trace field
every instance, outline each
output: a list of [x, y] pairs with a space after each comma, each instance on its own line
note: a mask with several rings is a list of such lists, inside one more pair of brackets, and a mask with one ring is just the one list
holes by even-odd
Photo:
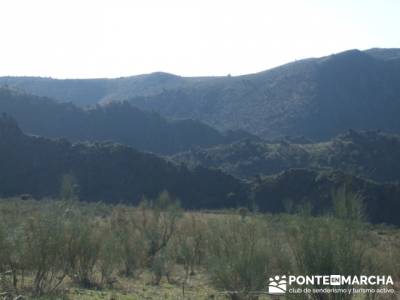
[[40, 200], [4, 199], [0, 201], [0, 281], [1, 299], [14, 299], [21, 294], [26, 299], [230, 299], [272, 299], [267, 294], [269, 277], [284, 274], [301, 274], [388, 275], [393, 276], [395, 293], [351, 296], [327, 294], [323, 295], [285, 295], [284, 299], [399, 299], [400, 269], [400, 230], [382, 225], [372, 225], [364, 221], [360, 199], [355, 195], [337, 192], [335, 210], [323, 216], [314, 217], [309, 214], [310, 209], [306, 206], [299, 208], [295, 214], [268, 215], [250, 211], [245, 208], [221, 211], [183, 212], [179, 206], [166, 192], [153, 201], [146, 200], [138, 207], [84, 203], [72, 200]]

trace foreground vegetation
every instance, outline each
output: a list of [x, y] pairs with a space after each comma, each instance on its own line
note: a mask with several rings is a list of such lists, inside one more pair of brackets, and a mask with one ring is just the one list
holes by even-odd
[[[342, 189], [334, 194], [335, 203], [334, 210], [326, 216], [316, 218], [309, 215], [310, 208], [304, 205], [295, 215], [263, 215], [243, 209], [221, 212], [183, 212], [166, 191], [152, 201], [144, 199], [138, 207], [86, 204], [68, 199], [63, 201], [6, 199], [0, 201], [0, 291], [3, 299], [13, 299], [19, 295], [33, 299], [250, 299], [266, 299], [268, 277], [280, 274], [383, 274], [392, 276], [398, 286], [400, 278], [400, 233], [397, 229], [373, 226], [364, 222], [361, 198]], [[326, 295], [315, 295], [315, 299], [350, 299], [351, 296]]]

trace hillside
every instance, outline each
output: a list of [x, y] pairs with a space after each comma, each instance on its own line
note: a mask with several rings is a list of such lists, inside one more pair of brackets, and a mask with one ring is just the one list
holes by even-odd
[[231, 129], [242, 129], [261, 136], [271, 138], [286, 135], [301, 135], [318, 140], [328, 139], [349, 129], [379, 129], [390, 132], [400, 132], [400, 121], [397, 117], [400, 113], [400, 61], [399, 49], [375, 49], [364, 51], [352, 50], [325, 57], [301, 60], [259, 73], [234, 77], [197, 77], [186, 78], [164, 73], [159, 73], [114, 79], [72, 80], [58, 80], [42, 78], [20, 78], [4, 77], [0, 79], [0, 83], [23, 89], [35, 94], [49, 96], [65, 101], [71, 101], [82, 105], [128, 99], [139, 108], [159, 112], [161, 115], [176, 119], [192, 119], [199, 120], [222, 130]]
[[243, 132], [229, 132], [223, 134], [209, 126], [193, 120], [169, 121], [155, 113], [142, 111], [127, 103], [114, 103], [104, 106], [99, 106], [89, 109], [80, 108], [70, 103], [58, 103], [48, 98], [34, 96], [4, 88], [0, 88], [0, 111], [12, 115], [17, 121], [24, 132], [54, 138], [62, 137], [74, 141], [112, 141], [122, 143], [136, 148], [142, 151], [148, 151], [163, 154], [175, 153], [201, 146], [210, 146], [230, 142], [250, 135]]
[[35, 95], [57, 99], [63, 102], [70, 102], [82, 106], [108, 102], [114, 100], [123, 100], [138, 96], [146, 96], [157, 95], [161, 93], [166, 89], [178, 89], [190, 86], [203, 85], [201, 84], [214, 81], [216, 77], [202, 78], [187, 78], [171, 74], [159, 72], [128, 77], [110, 79], [103, 78], [95, 79], [70, 79], [60, 80], [51, 78], [23, 76], [25, 77], [0, 77], [0, 86], [5, 85], [13, 88], [22, 90]]
[[317, 140], [328, 139], [351, 128], [356, 130], [367, 129], [379, 129], [391, 132], [400, 132], [400, 121], [398, 117], [400, 110], [400, 59], [387, 60], [357, 50], [353, 50], [326, 57], [299, 61], [257, 74], [226, 79], [224, 85], [218, 84], [211, 87], [166, 91], [157, 96], [138, 97], [132, 100], [138, 107], [159, 112], [163, 115], [175, 118], [191, 118], [201, 120], [220, 129], [233, 128], [240, 128], [267, 138], [271, 138], [287, 135], [301, 135]]
[[176, 165], [154, 155], [137, 151], [130, 147], [111, 143], [71, 143], [64, 139], [55, 140], [27, 135], [20, 130], [15, 120], [4, 114], [0, 119], [0, 197], [9, 197], [28, 194], [37, 199], [48, 197], [54, 198], [75, 195], [84, 201], [100, 201], [110, 203], [138, 204], [143, 196], [153, 198], [165, 190], [180, 200], [182, 207], [190, 209], [208, 209], [231, 208], [242, 206], [251, 208], [256, 207], [264, 212], [286, 212], [288, 201], [296, 206], [309, 202], [313, 205], [316, 214], [322, 213], [332, 205], [330, 196], [332, 192], [344, 186], [350, 191], [358, 193], [364, 197], [368, 218], [373, 222], [383, 222], [399, 225], [397, 214], [399, 207], [400, 186], [396, 184], [381, 184], [336, 171], [319, 172], [303, 169], [290, 169], [282, 173], [266, 177], [259, 177], [245, 183], [218, 170], [212, 170], [202, 167], [188, 168], [183, 165]]
[[154, 155], [139, 152], [130, 147], [109, 143], [82, 143], [72, 144], [64, 139], [53, 140], [45, 138], [25, 135], [18, 127], [14, 119], [4, 114], [0, 119], [0, 197], [7, 197], [24, 194], [29, 194], [36, 198], [51, 197], [59, 197], [62, 183], [74, 189], [80, 199], [87, 201], [101, 201], [113, 203], [123, 202], [136, 205], [144, 195], [153, 198], [164, 190], [168, 190], [173, 196], [179, 198], [183, 207], [190, 208], [212, 208], [236, 206], [246, 199], [246, 187], [234, 178], [219, 171], [214, 171], [203, 168], [189, 170], [182, 166], [178, 167]]
[[266, 211], [274, 213], [286, 211], [295, 211], [300, 207], [306, 205], [310, 206], [314, 214], [318, 214], [325, 213], [332, 210], [332, 206], [333, 193], [341, 190], [345, 193], [354, 191], [362, 198], [365, 205], [365, 214], [368, 220], [373, 223], [386, 223], [400, 225], [398, 214], [400, 210], [400, 184], [381, 184], [337, 171], [318, 172], [305, 169], [291, 169], [275, 175], [259, 178], [254, 181], [252, 191], [254, 204], [262, 211]]
[[333, 169], [341, 170], [347, 173], [361, 176], [379, 181], [400, 181], [400, 136], [374, 131], [357, 131], [351, 130], [326, 142], [315, 143], [305, 140], [282, 139], [277, 141], [245, 140], [226, 145], [217, 146], [206, 149], [196, 149], [173, 156], [172, 160], [179, 163], [185, 163], [192, 167], [200, 165], [209, 168], [216, 168], [240, 178], [248, 178], [259, 175], [272, 175], [291, 168], [307, 168], [316, 170]]

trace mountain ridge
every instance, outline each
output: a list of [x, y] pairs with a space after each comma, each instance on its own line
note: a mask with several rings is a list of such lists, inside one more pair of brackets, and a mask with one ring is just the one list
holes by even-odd
[[61, 80], [25, 78], [0, 78], [0, 84], [23, 89], [34, 94], [41, 94], [65, 101], [70, 101], [82, 105], [127, 100], [142, 110], [155, 111], [165, 117], [173, 119], [191, 119], [198, 120], [221, 130], [240, 129], [267, 138], [273, 138], [286, 135], [301, 135], [318, 140], [326, 140], [350, 128], [360, 130], [377, 129], [400, 133], [400, 122], [397, 117], [400, 112], [400, 49], [384, 49], [374, 48], [365, 51], [350, 50], [327, 56], [296, 61], [258, 73], [236, 76], [202, 77], [183, 77], [163, 72], [113, 79]]
[[49, 98], [34, 96], [4, 88], [0, 88], [0, 111], [11, 115], [16, 119], [23, 130], [28, 133], [55, 138], [63, 137], [75, 141], [114, 141], [135, 147], [139, 150], [163, 154], [169, 154], [187, 150], [194, 147], [207, 146], [230, 142], [250, 135], [244, 132], [228, 132], [222, 133], [211, 127], [198, 121], [190, 120], [182, 120], [176, 121], [168, 120], [153, 112], [143, 111], [127, 103], [111, 103], [107, 105], [84, 109], [69, 103], [58, 103]]

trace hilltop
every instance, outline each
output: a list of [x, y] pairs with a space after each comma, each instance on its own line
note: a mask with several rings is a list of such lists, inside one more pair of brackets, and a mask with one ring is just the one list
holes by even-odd
[[287, 135], [301, 135], [318, 140], [328, 139], [349, 129], [378, 129], [391, 132], [400, 132], [400, 121], [398, 117], [400, 113], [400, 61], [399, 49], [375, 49], [365, 51], [351, 50], [324, 57], [301, 60], [259, 73], [241, 76], [211, 77], [183, 77], [165, 73], [157, 73], [114, 79], [58, 80], [48, 78], [20, 77], [0, 77], [0, 84], [22, 89], [34, 94], [53, 97], [62, 101], [69, 101], [82, 105], [128, 100], [139, 108], [157, 112], [164, 116], [175, 119], [192, 119], [204, 122], [221, 130], [234, 129], [242, 129], [264, 137], [271, 138]]

